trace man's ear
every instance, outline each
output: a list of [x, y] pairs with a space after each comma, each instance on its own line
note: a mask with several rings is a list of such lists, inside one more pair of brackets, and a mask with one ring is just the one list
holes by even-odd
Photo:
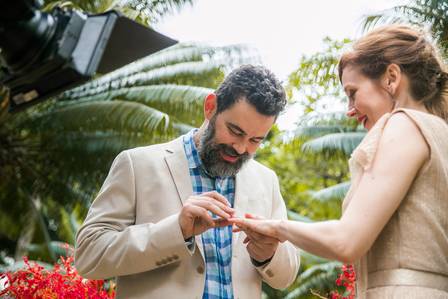
[[383, 77], [383, 81], [384, 87], [389, 93], [392, 97], [395, 96], [396, 92], [398, 89], [401, 82], [402, 77], [401, 79], [402, 73], [400, 67], [396, 64], [392, 63], [387, 67]]
[[205, 97], [204, 104], [204, 117], [208, 120], [209, 120], [215, 115], [217, 108], [217, 97], [215, 93], [210, 93]]

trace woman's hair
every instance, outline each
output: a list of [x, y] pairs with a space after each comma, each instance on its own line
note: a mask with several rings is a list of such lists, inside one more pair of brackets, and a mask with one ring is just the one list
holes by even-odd
[[410, 81], [410, 92], [414, 99], [423, 103], [430, 113], [434, 114], [448, 121], [448, 74], [445, 66], [441, 59], [435, 46], [431, 44], [422, 32], [405, 25], [388, 25], [372, 31], [354, 43], [353, 49], [342, 56], [339, 63], [339, 78], [341, 79], [345, 67], [349, 65], [359, 68], [364, 75], [372, 79], [378, 79], [383, 75], [390, 64], [397, 64]]

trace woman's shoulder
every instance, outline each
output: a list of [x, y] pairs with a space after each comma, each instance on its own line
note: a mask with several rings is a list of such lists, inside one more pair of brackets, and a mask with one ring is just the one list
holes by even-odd
[[429, 156], [429, 147], [425, 138], [423, 135], [419, 126], [416, 122], [405, 113], [398, 113], [401, 111], [393, 111], [395, 112], [383, 115], [369, 132], [361, 143], [353, 153], [352, 158], [362, 166], [366, 170], [371, 167], [379, 147], [380, 146], [385, 147], [386, 151], [401, 150], [412, 151], [415, 156], [424, 159]]

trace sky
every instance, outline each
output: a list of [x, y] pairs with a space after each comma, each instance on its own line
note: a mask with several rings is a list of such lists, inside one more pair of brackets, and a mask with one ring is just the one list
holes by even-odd
[[[154, 26], [156, 30], [181, 42], [204, 42], [212, 45], [247, 44], [256, 48], [260, 54], [262, 63], [276, 74], [279, 79], [285, 82], [289, 74], [298, 67], [299, 60], [302, 55], [310, 55], [323, 49], [323, 39], [328, 36], [334, 39], [355, 38], [362, 36], [361, 21], [365, 15], [378, 12], [404, 2], [399, 0], [274, 0], [196, 0], [192, 6], [187, 5], [178, 12], [164, 17], [162, 21]], [[284, 128], [292, 126], [297, 116], [292, 107], [279, 120], [279, 126]]]

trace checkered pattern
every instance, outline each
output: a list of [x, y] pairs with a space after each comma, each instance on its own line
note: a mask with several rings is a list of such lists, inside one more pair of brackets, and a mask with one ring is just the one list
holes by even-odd
[[[233, 294], [231, 272], [231, 262], [232, 252], [231, 248], [232, 238], [232, 226], [226, 226], [228, 227], [210, 229], [201, 235], [202, 239], [206, 265], [206, 278], [203, 299], [226, 299], [233, 298]], [[235, 177], [211, 177], [204, 170], [197, 150], [193, 138], [195, 130], [191, 130], [188, 134], [184, 135], [184, 147], [188, 162], [190, 175], [194, 194], [199, 194], [211, 191], [216, 191], [228, 199], [232, 206], [234, 202], [235, 188]]]

